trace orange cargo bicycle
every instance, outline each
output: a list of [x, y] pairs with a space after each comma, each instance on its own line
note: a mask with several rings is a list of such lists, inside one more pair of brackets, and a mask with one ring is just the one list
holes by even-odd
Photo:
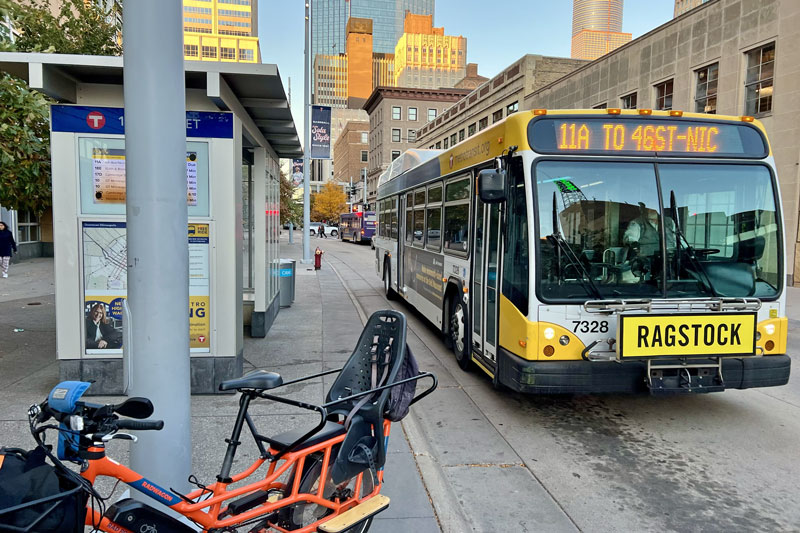
[[[2, 449], [0, 458], [0, 531], [83, 531], [84, 524], [100, 531], [130, 533], [183, 532], [343, 532], [363, 533], [368, 531], [374, 516], [388, 507], [390, 499], [381, 493], [387, 445], [392, 423], [406, 415], [409, 405], [432, 393], [438, 384], [434, 374], [419, 371], [406, 343], [406, 321], [403, 313], [387, 310], [373, 313], [360, 337], [357, 347], [343, 368], [284, 382], [279, 374], [260, 370], [220, 384], [220, 391], [239, 390], [239, 408], [217, 481], [206, 486], [190, 475], [189, 479], [198, 489], [186, 494], [159, 485], [106, 456], [105, 444], [114, 439], [137, 439], [121, 430], [160, 430], [162, 421], [142, 420], [154, 414], [151, 402], [144, 398], [130, 398], [118, 405], [98, 405], [79, 400], [90, 383], [62, 382], [53, 389], [44, 403], [32, 406], [29, 412], [32, 434], [39, 445], [33, 452]], [[318, 412], [321, 421], [311, 430], [295, 430], [268, 437], [260, 434], [247, 410], [251, 402], [262, 398]], [[101, 476], [115, 478], [188, 519], [183, 522], [137, 500], [125, 498], [106, 508], [103, 499], [92, 485]], [[322, 405], [314, 405], [273, 395], [266, 391], [339, 372]], [[245, 424], [261, 456], [246, 470], [233, 474], [232, 466]], [[30, 484], [33, 474], [46, 466], [56, 473], [54, 494], [35, 494], [26, 500], [21, 487]], [[57, 455], [45, 443], [45, 431], [52, 429], [59, 432]], [[416, 380], [430, 378], [431, 386], [415, 397]], [[80, 477], [61, 463], [68, 460], [81, 466]], [[12, 506], [3, 505], [5, 494], [23, 499]], [[3, 476], [4, 472], [24, 472], [17, 477]], [[60, 424], [45, 424], [52, 418]], [[46, 455], [54, 466], [44, 463]]]

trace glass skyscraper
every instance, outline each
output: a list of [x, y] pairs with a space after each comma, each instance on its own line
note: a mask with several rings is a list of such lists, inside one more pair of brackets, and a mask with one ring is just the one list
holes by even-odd
[[319, 54], [329, 55], [345, 53], [346, 24], [349, 17], [367, 18], [373, 20], [373, 52], [393, 54], [397, 42], [403, 33], [403, 23], [405, 12], [409, 11], [416, 14], [433, 15], [436, 0], [312, 0], [312, 58]]

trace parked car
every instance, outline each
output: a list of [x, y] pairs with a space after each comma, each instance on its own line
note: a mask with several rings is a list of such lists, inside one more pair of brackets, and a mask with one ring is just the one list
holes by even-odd
[[309, 226], [309, 231], [311, 236], [318, 236], [320, 233], [320, 229], [324, 228], [325, 235], [333, 237], [337, 237], [339, 233], [337, 227], [328, 225], [317, 222], [312, 222]]

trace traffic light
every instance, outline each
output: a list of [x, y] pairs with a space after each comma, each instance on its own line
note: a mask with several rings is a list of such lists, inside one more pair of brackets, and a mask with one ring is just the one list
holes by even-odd
[[357, 193], [356, 191], [356, 187], [355, 185], [351, 185], [350, 188], [350, 195], [355, 197]]

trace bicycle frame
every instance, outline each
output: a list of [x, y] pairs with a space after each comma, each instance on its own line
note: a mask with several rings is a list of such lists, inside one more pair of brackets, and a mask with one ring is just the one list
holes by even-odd
[[[299, 445], [324, 427], [331, 407], [414, 380], [430, 377], [433, 382], [432, 386], [414, 398], [412, 404], [433, 392], [439, 382], [432, 373], [424, 372], [416, 376], [318, 406], [253, 390], [242, 390], [239, 409], [220, 472], [215, 483], [183, 495], [160, 486], [127, 467], [107, 457], [103, 445], [96, 443], [86, 453], [86, 467], [80, 475], [93, 484], [99, 476], [114, 478], [199, 524], [206, 530], [234, 526], [269, 515], [284, 508], [301, 503], [309, 503], [326, 507], [333, 512], [300, 529], [287, 530], [275, 525], [270, 525], [275, 531], [291, 533], [314, 533], [321, 524], [380, 493], [383, 477], [383, 468], [378, 469], [373, 489], [369, 494], [361, 495], [363, 472], [355, 477], [355, 489], [352, 496], [343, 501], [325, 499], [324, 494], [334, 447], [344, 441], [346, 432], [316, 444], [296, 450]], [[257, 397], [316, 411], [321, 415], [319, 425], [280, 450], [270, 438], [260, 435], [247, 411], [251, 401]], [[248, 427], [261, 454], [259, 458], [241, 473], [231, 475], [231, 468], [245, 422]], [[221, 517], [234, 499], [254, 492], [272, 490], [283, 490], [283, 497], [274, 501], [270, 499], [238, 514]], [[307, 456], [323, 452], [319, 486], [315, 493], [300, 493], [300, 486]], [[88, 505], [85, 524], [110, 533], [133, 533], [121, 525], [115, 523]], [[247, 479], [254, 475], [266, 463], [270, 464], [263, 479], [229, 490], [229, 486]], [[337, 369], [285, 382], [283, 386], [342, 371]], [[384, 438], [388, 444], [392, 422], [383, 419]], [[291, 488], [279, 480], [286, 474], [292, 481]], [[264, 443], [271, 444], [266, 449]]]
[[[301, 474], [307, 456], [319, 452], [324, 452], [320, 479], [326, 480], [333, 446], [342, 442], [346, 436], [341, 435], [297, 452], [289, 452], [282, 457], [282, 463], [278, 467], [278, 461], [271, 461], [265, 479], [234, 489], [228, 490], [229, 485], [239, 482], [253, 475], [269, 459], [259, 458], [247, 469], [231, 477], [230, 483], [217, 481], [203, 489], [198, 489], [182, 497], [172, 491], [163, 488], [132, 470], [106, 457], [103, 448], [96, 447], [88, 449], [90, 453], [103, 453], [103, 458], [88, 460], [89, 466], [81, 475], [93, 484], [98, 475], [116, 478], [151, 498], [169, 507], [176, 512], [193, 520], [206, 529], [229, 527], [270, 514], [282, 508], [299, 503], [312, 503], [327, 507], [334, 513], [301, 529], [292, 530], [293, 533], [309, 533], [315, 531], [321, 523], [349, 509], [380, 492], [382, 486], [383, 470], [379, 471], [373, 491], [359, 499], [363, 474], [359, 474], [356, 483], [355, 496], [343, 502], [333, 502], [323, 497], [325, 483], [320, 483], [316, 493], [299, 493]], [[224, 509], [224, 504], [236, 498], [255, 491], [273, 489], [285, 490], [287, 494], [277, 501], [269, 502], [233, 516], [220, 519], [220, 514]], [[97, 510], [87, 508], [86, 525], [98, 524], [101, 531], [119, 533], [129, 531], [122, 526], [114, 523], [108, 518], [100, 516]], [[293, 487], [287, 487], [277, 480], [294, 468]], [[392, 424], [385, 420], [384, 428], [387, 438]], [[270, 447], [269, 452], [277, 455], [279, 451]], [[278, 531], [289, 531], [277, 526], [272, 526]], [[196, 504], [185, 500], [197, 500]], [[201, 499], [210, 493], [210, 498]]]

